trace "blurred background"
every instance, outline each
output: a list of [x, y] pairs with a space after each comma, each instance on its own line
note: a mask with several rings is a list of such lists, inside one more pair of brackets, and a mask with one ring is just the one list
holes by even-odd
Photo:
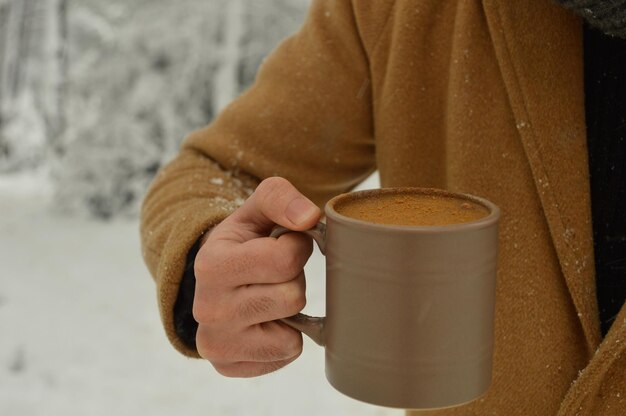
[[[398, 415], [403, 412], [362, 404], [333, 391], [324, 378], [323, 350], [306, 340], [303, 356], [287, 368], [268, 376], [245, 380], [223, 378], [206, 362], [184, 358], [167, 344], [158, 316], [154, 286], [140, 257], [137, 213], [144, 191], [158, 168], [174, 156], [185, 134], [210, 122], [214, 115], [253, 81], [256, 70], [266, 54], [303, 22], [309, 0], [0, 0], [0, 416], [36, 415], [250, 415]], [[323, 258], [317, 250], [306, 268], [309, 284], [307, 313], [324, 314]], [[379, 186], [374, 176], [361, 185], [361, 189]]]

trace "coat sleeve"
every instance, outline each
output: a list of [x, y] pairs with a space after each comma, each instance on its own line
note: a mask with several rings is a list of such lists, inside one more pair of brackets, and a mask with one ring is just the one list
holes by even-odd
[[349, 190], [375, 170], [372, 109], [368, 63], [359, 34], [350, 0], [314, 0], [304, 25], [297, 33], [283, 41], [261, 66], [253, 86], [233, 102], [209, 125], [186, 138], [177, 157], [161, 169], [152, 183], [144, 200], [141, 213], [141, 236], [143, 257], [156, 283], [160, 313], [168, 338], [178, 350], [188, 356], [197, 357], [197, 352], [186, 346], [176, 335], [173, 322], [173, 310], [188, 251], [203, 233], [222, 220], [240, 205], [262, 179], [272, 176], [284, 176], [320, 207], [333, 195]]

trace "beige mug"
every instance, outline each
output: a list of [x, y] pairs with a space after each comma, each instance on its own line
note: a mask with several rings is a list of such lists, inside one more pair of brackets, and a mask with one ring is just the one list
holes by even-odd
[[[483, 395], [491, 384], [492, 372], [493, 332], [499, 211], [496, 205], [480, 197], [429, 188], [385, 188], [342, 194], [330, 200], [325, 206], [326, 224], [319, 222], [315, 228], [303, 232], [314, 238], [326, 258], [326, 317], [320, 318], [299, 314], [282, 321], [301, 331], [325, 348], [326, 377], [332, 386], [350, 397], [376, 405], [408, 409], [430, 409], [460, 405]], [[485, 209], [485, 215], [475, 221], [437, 225], [381, 224], [344, 215], [338, 212], [337, 207], [360, 200], [374, 200], [396, 195], [414, 197], [425, 196], [453, 202], [478, 205]], [[292, 231], [283, 227], [275, 227], [270, 236], [276, 237]]]

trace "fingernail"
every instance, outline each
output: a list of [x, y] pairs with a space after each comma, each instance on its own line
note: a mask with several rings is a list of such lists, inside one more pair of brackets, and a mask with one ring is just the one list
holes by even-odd
[[317, 210], [317, 207], [309, 201], [303, 198], [296, 198], [287, 206], [285, 214], [287, 217], [293, 224], [298, 225], [305, 221], [315, 214]]

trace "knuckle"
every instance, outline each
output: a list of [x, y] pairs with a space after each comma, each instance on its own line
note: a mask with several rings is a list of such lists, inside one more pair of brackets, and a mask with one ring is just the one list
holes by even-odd
[[255, 269], [258, 263], [258, 259], [253, 255], [245, 251], [237, 250], [218, 250], [211, 253], [207, 253], [204, 259], [196, 260], [194, 267], [194, 271], [201, 274], [196, 274], [196, 278], [210, 286], [224, 287], [231, 287], [241, 285], [240, 280], [246, 276], [250, 271]]
[[196, 257], [194, 264], [194, 274], [197, 278], [200, 277], [205, 277], [209, 275], [213, 269], [210, 265], [209, 261], [206, 257], [208, 255], [203, 255], [199, 253]]
[[238, 307], [238, 313], [241, 318], [247, 321], [251, 321], [256, 317], [266, 314], [274, 308], [277, 302], [272, 298], [268, 296], [261, 296], [259, 297], [254, 297], [246, 300], [240, 303]]
[[291, 188], [290, 182], [286, 178], [275, 176], [264, 179], [258, 186], [257, 189], [262, 196], [270, 195], [283, 192]]
[[204, 247], [198, 252], [194, 261], [194, 273], [196, 277], [201, 277], [208, 278], [214, 274], [217, 271], [220, 263], [216, 260], [220, 257], [216, 255], [218, 248], [213, 246], [211, 247]]
[[274, 266], [279, 273], [285, 277], [293, 277], [300, 273], [303, 267], [297, 253], [289, 252], [282, 252], [275, 255], [274, 260]]
[[196, 341], [198, 354], [203, 358], [213, 363], [221, 363], [223, 364], [231, 362], [235, 345], [217, 341], [218, 337], [197, 337]]
[[198, 342], [197, 343], [197, 349], [198, 353], [202, 358], [212, 362], [217, 358], [217, 356], [213, 351], [204, 345]]
[[228, 319], [223, 309], [209, 306], [202, 302], [194, 301], [192, 309], [192, 314], [194, 318], [198, 323], [209, 326], [219, 326], [228, 321]]
[[285, 312], [286, 312], [290, 315], [294, 315], [298, 313], [303, 310], [306, 305], [306, 296], [304, 291], [299, 287], [295, 287], [294, 285], [290, 285], [286, 290], [284, 301]]
[[303, 343], [302, 334], [298, 331], [294, 330], [290, 328], [285, 328], [284, 334], [281, 343], [282, 347], [286, 354], [283, 358], [291, 358], [299, 356], [301, 354], [303, 347]]
[[292, 193], [295, 188], [293, 186], [287, 179], [280, 177], [270, 177], [261, 182], [257, 188], [258, 191], [259, 203], [261, 207], [270, 207], [276, 205], [276, 201], [280, 200]]
[[306, 297], [304, 293], [301, 293], [294, 301], [292, 307], [293, 305], [293, 314], [298, 313], [302, 311], [305, 307], [307, 302]]
[[254, 347], [254, 349], [250, 349], [246, 351], [246, 355], [253, 361], [264, 362], [270, 362], [284, 359], [289, 357], [289, 352], [286, 348], [277, 346], [270, 344], [265, 345], [259, 345]]
[[286, 326], [279, 326], [271, 340], [262, 344], [255, 345], [253, 349], [249, 349], [245, 351], [248, 357], [252, 360], [260, 362], [273, 362], [292, 359], [301, 354], [303, 345], [302, 336], [300, 332]]

